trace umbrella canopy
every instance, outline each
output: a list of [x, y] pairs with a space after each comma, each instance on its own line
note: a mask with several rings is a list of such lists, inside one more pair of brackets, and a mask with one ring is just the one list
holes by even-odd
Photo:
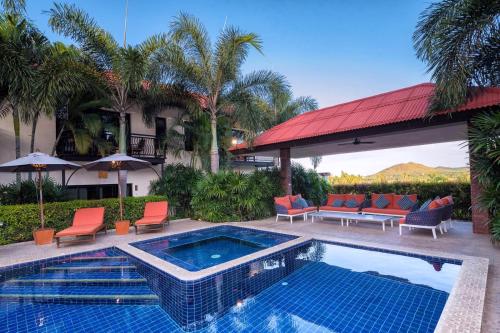
[[69, 169], [79, 169], [80, 165], [57, 158], [41, 152], [36, 152], [6, 163], [0, 165], [0, 172], [38, 172], [39, 197], [40, 217], [42, 229], [45, 227], [45, 222], [43, 200], [42, 180], [41, 171], [53, 171]]
[[86, 170], [93, 171], [108, 171], [127, 170], [131, 171], [152, 167], [150, 162], [131, 157], [125, 154], [117, 153], [83, 165]]
[[80, 168], [80, 165], [57, 158], [44, 153], [38, 152], [28, 154], [28, 155], [6, 163], [0, 165], [0, 172], [24, 172], [47, 171], [53, 171], [69, 169], [76, 169]]

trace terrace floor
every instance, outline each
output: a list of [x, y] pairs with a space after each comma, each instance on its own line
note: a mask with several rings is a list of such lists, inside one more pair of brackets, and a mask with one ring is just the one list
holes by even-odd
[[[379, 225], [362, 223], [348, 227], [341, 227], [340, 223], [333, 221], [311, 222], [298, 219], [293, 224], [281, 219], [277, 224], [273, 218], [263, 220], [238, 223], [236, 225], [262, 227], [284, 233], [289, 232], [298, 233], [305, 236], [320, 237], [329, 236], [352, 242], [369, 242], [379, 246], [395, 249], [400, 247], [432, 251], [445, 254], [459, 254], [489, 258], [490, 263], [486, 296], [483, 318], [482, 331], [488, 333], [498, 332], [500, 328], [500, 248], [492, 246], [488, 235], [473, 234], [471, 222], [455, 222], [453, 228], [443, 235], [438, 235], [438, 240], [433, 240], [429, 230], [415, 230], [409, 231], [405, 228], [402, 238], [398, 234], [398, 227], [388, 228], [384, 233]], [[35, 246], [33, 242], [27, 242], [0, 246], [0, 266], [8, 265], [56, 256], [102, 248], [187, 231], [215, 225], [210, 223], [190, 220], [178, 220], [171, 223], [164, 233], [151, 233], [136, 235], [132, 232], [125, 236], [118, 236], [112, 231], [105, 235], [98, 235], [96, 243], [85, 243], [56, 248], [55, 244], [41, 247]]]

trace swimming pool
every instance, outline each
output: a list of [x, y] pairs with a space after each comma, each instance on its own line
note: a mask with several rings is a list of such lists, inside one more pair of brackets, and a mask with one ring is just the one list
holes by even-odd
[[[193, 281], [183, 281], [116, 248], [43, 261], [0, 270], [0, 332], [50, 332], [54, 331], [91, 332], [135, 331], [140, 332], [354, 332], [433, 332], [461, 267], [459, 260], [430, 257], [343, 244], [313, 240], [304, 242], [220, 272]], [[32, 295], [39, 287], [53, 286], [40, 292], [50, 292], [51, 297], [37, 298]], [[12, 298], [14, 285], [19, 292]]]
[[294, 236], [246, 228], [230, 226], [220, 226], [197, 231], [190, 232], [133, 243], [131, 245], [190, 271], [197, 271], [223, 263], [291, 240], [299, 237]]

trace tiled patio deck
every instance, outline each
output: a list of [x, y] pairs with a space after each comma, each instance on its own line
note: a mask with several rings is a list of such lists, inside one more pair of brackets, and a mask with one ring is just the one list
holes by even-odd
[[[472, 234], [470, 223], [460, 222], [454, 224], [454, 228], [444, 235], [438, 235], [438, 240], [433, 240], [429, 230], [414, 230], [410, 232], [405, 229], [403, 237], [399, 237], [397, 228], [387, 228], [386, 233], [381, 230], [380, 225], [362, 224], [349, 227], [341, 227], [340, 223], [332, 221], [317, 222], [313, 224], [299, 220], [291, 224], [283, 220], [276, 223], [273, 218], [237, 224], [243, 226], [265, 227], [277, 231], [298, 233], [305, 236], [320, 237], [334, 237], [351, 241], [378, 243], [382, 247], [402, 246], [419, 250], [424, 250], [489, 258], [490, 264], [482, 327], [483, 332], [498, 332], [500, 328], [500, 249], [493, 247], [487, 235]], [[100, 234], [96, 243], [77, 244], [57, 249], [55, 245], [37, 247], [31, 242], [15, 244], [0, 247], [0, 266], [66, 254], [118, 245], [122, 245], [135, 241], [158, 237], [162, 235], [181, 232], [205, 227], [214, 226], [210, 223], [188, 220], [173, 221], [165, 233], [153, 233], [137, 235], [131, 233], [126, 236], [117, 236], [112, 232], [106, 236]]]

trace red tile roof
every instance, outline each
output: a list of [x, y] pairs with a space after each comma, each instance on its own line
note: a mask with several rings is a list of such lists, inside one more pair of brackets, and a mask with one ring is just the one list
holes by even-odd
[[[433, 94], [435, 84], [429, 83], [421, 84], [345, 103], [304, 113], [272, 128], [258, 136], [254, 141], [253, 147], [308, 138], [366, 128], [425, 118], [427, 113], [430, 98]], [[484, 88], [475, 97], [457, 110], [455, 112], [477, 109], [500, 104], [500, 88]], [[246, 144], [239, 144], [231, 148], [231, 150], [246, 149]]]

